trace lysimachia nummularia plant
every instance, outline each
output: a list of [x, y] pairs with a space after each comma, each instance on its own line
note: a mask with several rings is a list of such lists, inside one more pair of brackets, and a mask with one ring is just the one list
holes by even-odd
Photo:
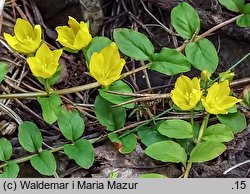
[[[225, 142], [231, 141], [235, 134], [246, 128], [246, 120], [244, 115], [237, 110], [237, 103], [241, 103], [245, 107], [249, 108], [249, 90], [245, 90], [243, 101], [234, 97], [230, 87], [230, 83], [234, 75], [232, 71], [235, 66], [224, 72], [220, 73], [218, 78], [212, 78], [219, 62], [215, 45], [205, 37], [225, 25], [220, 25], [207, 33], [200, 34], [200, 19], [196, 11], [187, 3], [181, 3], [171, 11], [171, 24], [179, 37], [184, 39], [184, 44], [176, 49], [163, 47], [160, 51], [156, 51], [153, 45], [146, 35], [128, 28], [122, 28], [114, 29], [113, 36], [114, 41], [104, 36], [92, 37], [89, 30], [89, 24], [82, 21], [80, 22], [69, 16], [68, 26], [58, 26], [56, 30], [58, 34], [57, 40], [64, 48], [51, 50], [47, 44], [42, 41], [42, 30], [40, 25], [32, 26], [28, 21], [18, 18], [14, 27], [14, 36], [4, 33], [5, 39], [14, 51], [21, 53], [27, 57], [27, 63], [32, 73], [44, 87], [44, 92], [37, 92], [6, 94], [1, 94], [0, 98], [23, 98], [36, 97], [41, 107], [43, 119], [49, 124], [57, 124], [62, 134], [68, 142], [60, 147], [46, 149], [43, 145], [43, 138], [40, 130], [33, 122], [25, 121], [18, 127], [18, 137], [20, 145], [31, 155], [19, 159], [11, 160], [12, 152], [12, 144], [5, 138], [0, 138], [0, 161], [4, 162], [0, 166], [3, 171], [0, 177], [18, 177], [19, 168], [18, 164], [27, 161], [40, 173], [47, 176], [56, 175], [56, 161], [53, 152], [62, 151], [84, 169], [89, 169], [94, 162], [94, 149], [92, 145], [95, 140], [86, 140], [83, 135], [85, 126], [84, 121], [77, 110], [67, 110], [62, 101], [60, 95], [82, 91], [98, 87], [99, 94], [95, 97], [94, 109], [97, 120], [105, 127], [108, 133], [107, 137], [116, 145], [122, 154], [131, 153], [136, 147], [138, 138], [146, 146], [145, 153], [154, 159], [164, 162], [181, 163], [184, 168], [183, 176], [188, 177], [192, 164], [211, 160], [223, 153], [226, 149]], [[135, 112], [138, 108], [133, 95], [135, 91], [122, 78], [147, 68], [169, 76], [179, 75], [171, 92], [168, 100], [170, 108], [157, 115], [150, 115], [150, 119], [138, 126], [129, 130], [124, 126], [127, 118], [127, 108]], [[82, 53], [90, 76], [94, 78], [96, 82], [60, 90], [56, 90], [52, 87], [57, 81], [61, 73], [60, 58], [64, 50], [73, 53]], [[249, 5], [241, 1], [233, 0], [223, 1], [218, 1], [232, 11], [239, 12], [243, 14], [231, 19], [229, 23], [237, 20], [237, 24], [242, 27], [249, 26]], [[122, 70], [126, 63], [119, 51], [124, 55], [136, 61], [144, 62], [146, 65], [123, 74]], [[184, 112], [189, 115], [189, 119], [179, 119], [163, 120], [159, 117], [171, 111]], [[192, 79], [182, 74], [190, 71], [192, 67], [201, 71], [201, 76]], [[8, 72], [8, 65], [0, 62], [0, 81], [4, 81], [4, 77]], [[162, 175], [151, 173], [140, 177], [165, 177]], [[212, 124], [208, 121], [211, 116], [217, 118], [217, 122]], [[196, 119], [197, 112], [202, 117], [203, 121]]]

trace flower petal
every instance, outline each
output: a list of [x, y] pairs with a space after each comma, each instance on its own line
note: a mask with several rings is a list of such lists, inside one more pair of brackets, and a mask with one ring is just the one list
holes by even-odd
[[80, 26], [76, 19], [72, 18], [74, 17], [69, 16], [68, 24], [69, 26], [73, 31], [75, 35], [77, 34], [80, 28]]
[[28, 37], [32, 38], [33, 36], [33, 26], [27, 21], [20, 18], [19, 17], [16, 21], [16, 23], [14, 27], [14, 32], [16, 37], [20, 42], [24, 42], [27, 37]]
[[73, 46], [74, 41], [75, 37], [73, 30], [71, 29], [67, 26], [60, 26], [56, 28], [56, 30], [58, 34], [58, 36], [57, 41], [58, 41], [64, 46], [69, 48], [74, 49]]
[[48, 72], [44, 71], [44, 69], [42, 69], [42, 65], [40, 60], [38, 58], [34, 57], [29, 57], [27, 60], [27, 61], [32, 73], [33, 73], [34, 76], [44, 78], [48, 78], [50, 77], [50, 73], [49, 75]]
[[102, 54], [95, 52], [94, 52], [91, 57], [89, 67], [90, 73], [92, 77], [94, 77], [101, 85], [104, 81], [104, 74], [103, 70], [104, 64], [104, 58]]

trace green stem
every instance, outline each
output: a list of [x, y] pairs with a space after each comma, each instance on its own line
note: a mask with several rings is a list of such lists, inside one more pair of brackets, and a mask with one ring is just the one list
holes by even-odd
[[188, 178], [192, 165], [192, 162], [188, 162], [184, 176], [184, 178]]
[[44, 85], [45, 89], [46, 92], [49, 97], [50, 93], [51, 88], [49, 83], [49, 79], [45, 79]]
[[193, 141], [196, 142], [197, 141], [196, 138], [194, 124], [194, 111], [192, 108], [190, 115], [191, 113], [190, 118], [192, 127], [193, 135]]
[[[231, 71], [232, 70], [240, 64], [249, 57], [250, 57], [250, 52], [248, 53], [233, 65], [226, 71]], [[215, 80], [214, 78], [214, 82], [218, 80], [219, 80], [219, 75]]]
[[[136, 130], [140, 130], [138, 129], [146, 125], [147, 125], [151, 122], [157, 119], [163, 115], [171, 111], [172, 109], [173, 111], [173, 107], [172, 107], [166, 110], [154, 117], [150, 119], [146, 122], [129, 131], [128, 132], [123, 134], [118, 137], [121, 138], [122, 138], [132, 133], [138, 131]], [[112, 132], [112, 133], [116, 132], [115, 133], [121, 132], [121, 130], [117, 130]]]
[[[79, 92], [95, 88], [100, 86], [101, 85], [97, 82], [92, 83], [79, 86], [64, 89], [53, 91], [56, 93], [60, 95], [68, 94], [73, 93]], [[6, 94], [2, 94], [0, 95], [0, 99], [4, 99], [23, 98], [34, 98], [40, 96], [47, 96], [47, 92], [25, 92], [27, 93], [22, 93]], [[133, 74], [149, 67], [149, 63], [148, 65], [142, 66], [138, 68], [131, 71], [125, 73], [121, 75], [121, 80], [129, 75]]]
[[[95, 82], [93, 83], [87, 84], [79, 86], [64, 89], [53, 91], [56, 93], [60, 95], [68, 94], [83, 91], [90, 89], [96, 88], [97, 87], [101, 85], [97, 82]], [[23, 93], [5, 94], [1, 94], [0, 96], [0, 100], [1, 98], [3, 99], [24, 98], [34, 98], [40, 96], [47, 96], [47, 92], [25, 92], [27, 93]]]
[[[18, 164], [29, 161], [33, 156], [38, 155], [36, 154], [32, 154], [32, 155], [20, 158], [13, 160], [12, 161], [17, 163]], [[56, 152], [61, 151], [63, 150], [64, 146], [60, 146], [60, 147], [53, 148], [50, 150], [48, 150], [52, 153]], [[91, 144], [92, 142], [92, 144], [100, 141], [104, 139], [102, 138], [96, 138], [88, 140]], [[4, 163], [0, 165], [0, 169], [5, 168], [3, 167], [7, 166], [7, 162]], [[65, 146], [67, 144], [66, 142]]]
[[[200, 129], [197, 141], [196, 145], [197, 144], [199, 144], [201, 142], [204, 132], [207, 127], [208, 122], [210, 114], [208, 112], [207, 114], [204, 118], [201, 126]], [[188, 162], [187, 166], [185, 171], [184, 178], [188, 178], [192, 165], [192, 162]]]
[[[26, 162], [30, 160], [30, 159], [34, 156], [38, 154], [32, 154], [32, 155], [20, 158], [13, 160], [12, 161], [18, 164]], [[50, 150], [48, 150], [52, 153], [57, 152], [63, 150], [63, 146], [55, 148], [54, 148]], [[0, 169], [5, 168], [3, 167], [7, 166], [7, 162], [5, 163], [1, 165], [0, 164]]]
[[204, 118], [201, 126], [200, 129], [197, 141], [197, 144], [201, 142], [204, 132], [207, 127], [208, 122], [210, 114], [208, 112], [207, 114]]

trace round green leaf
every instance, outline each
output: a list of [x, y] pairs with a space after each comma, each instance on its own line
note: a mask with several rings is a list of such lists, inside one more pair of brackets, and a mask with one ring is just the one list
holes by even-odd
[[89, 47], [86, 52], [86, 59], [89, 64], [91, 57], [94, 52], [100, 52], [102, 49], [110, 44], [111, 44], [112, 41], [108, 38], [103, 36], [101, 36], [93, 38], [91, 42]]
[[187, 58], [192, 65], [196, 68], [202, 71], [206, 70], [210, 72], [212, 74], [216, 69], [218, 65], [218, 55], [216, 50], [212, 42], [205, 38], [203, 38], [196, 42], [192, 42], [187, 45], [185, 49], [185, 51]]
[[173, 141], [162, 141], [153, 144], [146, 148], [145, 153], [152, 158], [163, 162], [172, 162], [177, 163], [181, 162], [185, 167], [186, 163], [187, 157], [185, 150], [177, 143]]
[[[118, 134], [114, 132], [108, 134], [108, 136], [110, 140], [112, 143], [115, 143], [120, 146], [116, 146], [119, 147], [119, 152], [123, 154], [128, 154], [135, 150], [137, 144], [137, 140], [135, 135], [134, 133], [129, 133], [130, 132], [128, 131], [125, 132], [120, 135], [124, 135], [126, 136], [119, 138]], [[124, 134], [128, 133], [127, 135]]]
[[174, 49], [164, 48], [163, 47], [160, 53], [155, 53], [151, 58], [150, 69], [168, 75], [175, 75], [180, 73], [189, 71], [191, 68], [191, 66], [189, 62], [184, 55], [180, 52]]
[[139, 136], [141, 141], [144, 145], [148, 146], [157, 142], [168, 140], [169, 140], [169, 138], [160, 134], [157, 130], [161, 122], [158, 122], [157, 124], [152, 127], [149, 127], [145, 126], [140, 128], [138, 132], [138, 136]]
[[0, 61], [0, 84], [4, 79], [5, 77], [8, 72], [8, 64], [5, 63]]
[[250, 14], [250, 3], [246, 3], [243, 8], [243, 13], [246, 14]]
[[226, 142], [233, 140], [234, 136], [232, 132], [226, 125], [222, 124], [214, 124], [216, 125], [212, 125], [207, 128], [204, 133], [202, 139], [208, 141]]
[[119, 29], [115, 29], [113, 35], [115, 42], [122, 53], [136, 60], [144, 60], [142, 61], [148, 60], [150, 56], [154, 53], [154, 49], [153, 45], [149, 39], [143, 34], [139, 32], [137, 32], [131, 29], [121, 28], [117, 28]]
[[78, 165], [85, 169], [86, 169], [90, 168], [93, 164], [94, 160], [94, 149], [91, 143], [88, 141], [84, 139], [80, 139], [76, 141], [74, 145], [70, 145], [68, 144], [64, 145], [64, 151], [65, 153], [69, 158], [74, 160]]
[[161, 134], [171, 138], [182, 139], [191, 138], [193, 137], [193, 133], [192, 126], [191, 124], [185, 121], [181, 120], [167, 120], [163, 122], [162, 122], [158, 129], [159, 133], [161, 133]]
[[216, 115], [220, 122], [225, 125], [232, 130], [233, 133], [237, 133], [242, 131], [242, 130], [246, 129], [247, 125], [247, 123], [245, 115], [240, 112], [235, 112], [237, 113], [231, 113], [224, 115]]
[[71, 141], [74, 141], [80, 138], [84, 131], [84, 126], [85, 128], [84, 122], [82, 118], [77, 111], [69, 112], [71, 111], [61, 111], [61, 112], [58, 117], [57, 121], [60, 129], [65, 138]]
[[13, 149], [11, 144], [7, 139], [3, 138], [1, 138], [0, 141], [0, 161], [5, 161], [9, 160], [12, 154]]
[[135, 134], [133, 133], [131, 133], [121, 138], [122, 147], [119, 149], [120, 153], [124, 154], [128, 154], [135, 150], [137, 144], [137, 140]]
[[111, 131], [122, 128], [124, 125], [126, 117], [126, 112], [125, 108], [121, 107], [111, 107], [115, 105], [114, 104], [101, 97], [102, 96], [98, 95], [95, 100], [94, 107], [95, 113], [98, 120], [103, 126], [107, 127], [107, 130]]
[[4, 167], [3, 172], [4, 173], [0, 174], [0, 178], [15, 178], [17, 177], [19, 172], [19, 168], [18, 164], [12, 161], [10, 161], [6, 164], [8, 165]]
[[41, 174], [45, 175], [50, 176], [54, 175], [56, 171], [56, 161], [52, 153], [46, 150], [42, 150], [38, 155], [34, 155], [31, 159], [30, 162], [33, 167]]
[[223, 153], [226, 149], [226, 147], [223, 143], [219, 142], [211, 141], [206, 141], [196, 145], [192, 151], [190, 157], [189, 161], [192, 162], [204, 162], [209, 161], [217, 157]]
[[193, 7], [189, 5], [190, 4], [184, 2], [184, 3], [179, 4], [179, 5], [172, 9], [171, 14], [171, 23], [173, 27], [174, 27], [176, 31], [182, 38], [187, 39], [191, 39], [194, 34], [199, 32], [200, 28], [200, 21], [199, 17], [197, 13], [193, 8]]
[[241, 27], [250, 27], [250, 14], [246, 14], [242, 16], [236, 20], [237, 25]]
[[42, 110], [42, 115], [45, 121], [50, 124], [54, 123], [57, 119], [57, 117], [61, 109], [60, 108], [62, 103], [59, 95], [55, 93], [53, 93], [49, 95], [51, 96], [45, 97], [38, 97], [38, 101], [41, 106]]
[[[99, 89], [99, 93], [101, 97], [105, 99], [114, 104], [118, 104], [134, 99], [134, 97], [118, 95], [117, 94], [113, 94], [106, 92], [106, 89]], [[124, 82], [120, 80], [113, 83], [113, 84], [109, 86], [108, 90], [116, 92], [127, 93], [133, 93], [132, 89]], [[134, 108], [135, 104], [133, 103], [129, 104], [127, 104], [122, 107], [129, 108]]]
[[165, 176], [160, 174], [154, 173], [147, 173], [149, 174], [145, 174], [139, 175], [138, 179], [139, 178], [168, 178]]
[[31, 122], [26, 121], [19, 125], [18, 130], [18, 138], [21, 145], [24, 149], [30, 152], [34, 152], [40, 149], [42, 145], [42, 137], [40, 129], [33, 123]]
[[220, 4], [221, 4], [227, 8], [228, 10], [236, 12], [240, 12], [243, 8], [244, 4], [244, 0], [219, 0]]

